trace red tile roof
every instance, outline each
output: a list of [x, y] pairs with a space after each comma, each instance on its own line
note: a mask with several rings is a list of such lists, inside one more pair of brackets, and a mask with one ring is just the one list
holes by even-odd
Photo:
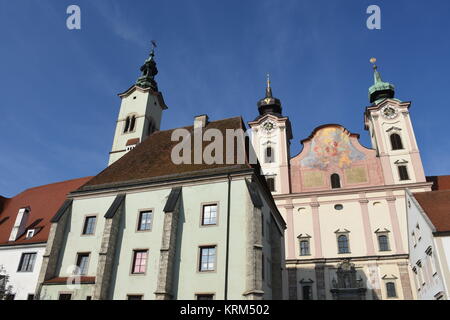
[[414, 193], [415, 198], [418, 202], [435, 227], [437, 232], [443, 232], [450, 231], [450, 190], [442, 190], [436, 191]]
[[[50, 228], [50, 220], [65, 200], [68, 193], [78, 188], [93, 177], [85, 177], [36, 187], [28, 189], [10, 199], [1, 197], [0, 198], [0, 245], [5, 245], [26, 244], [43, 242], [47, 241]], [[30, 207], [30, 214], [27, 221], [25, 233], [20, 235], [14, 242], [9, 241], [10, 234], [16, 219], [17, 214], [20, 208]], [[36, 233], [32, 238], [26, 239], [26, 229], [35, 229]], [[4, 208], [1, 209], [2, 203]]]
[[[233, 169], [239, 170], [246, 169], [251, 169], [253, 166], [246, 160], [244, 164], [225, 164], [226, 150], [226, 129], [241, 129], [245, 132], [246, 128], [241, 117], [235, 117], [207, 123], [205, 130], [212, 128], [220, 130], [224, 136], [223, 155], [224, 159], [223, 164], [207, 164], [202, 162], [201, 164], [175, 164], [171, 159], [171, 154], [173, 147], [179, 144], [179, 141], [171, 141], [171, 136], [174, 129], [163, 131], [157, 131], [153, 133], [136, 147], [104, 170], [83, 186], [80, 190], [88, 190], [94, 188], [112, 186], [125, 182], [155, 180], [162, 179], [166, 180], [171, 177], [192, 176], [202, 174], [206, 172], [210, 173], [222, 172]], [[192, 126], [182, 128], [192, 133], [194, 127]], [[211, 142], [203, 142], [203, 151], [206, 146]], [[193, 162], [193, 147], [192, 149], [191, 158]], [[235, 151], [238, 145], [235, 140]], [[237, 152], [234, 151], [235, 161]]]
[[433, 190], [449, 190], [450, 188], [450, 175], [445, 175], [447, 176], [432, 176], [426, 177], [428, 182], [433, 182], [432, 189]]

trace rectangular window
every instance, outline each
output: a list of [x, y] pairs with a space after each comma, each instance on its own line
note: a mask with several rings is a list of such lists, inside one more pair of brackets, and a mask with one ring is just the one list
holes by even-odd
[[399, 166], [398, 165], [399, 176], [401, 181], [408, 180], [409, 180], [409, 176], [408, 174], [407, 167], [403, 165]]
[[435, 263], [431, 246], [426, 250], [426, 252], [431, 269], [432, 275], [432, 276], [436, 275], [437, 272]]
[[423, 272], [422, 264], [420, 260], [419, 259], [416, 263], [416, 264], [418, 268], [419, 284], [419, 286], [424, 286], [425, 284], [425, 280]]
[[312, 287], [309, 285], [303, 285], [302, 288], [302, 294], [303, 300], [312, 300]]
[[215, 270], [216, 256], [216, 246], [209, 246], [205, 247], [200, 247], [200, 254], [199, 271], [202, 272], [209, 271], [213, 271]]
[[153, 214], [152, 210], [149, 210], [145, 211], [141, 211], [139, 214], [139, 220], [138, 227], [138, 231], [144, 231], [151, 230], [152, 224], [152, 220]]
[[394, 282], [388, 282], [386, 283], [387, 297], [389, 298], [393, 298], [397, 297], [396, 293], [396, 289], [395, 284]]
[[15, 300], [15, 294], [6, 294], [5, 299], [6, 300]]
[[196, 294], [196, 299], [199, 300], [214, 300], [214, 294]]
[[420, 286], [419, 281], [421, 280], [418, 280], [418, 275], [417, 268], [415, 267], [413, 267], [412, 270], [414, 273], [414, 280], [416, 287], [417, 290], [420, 291]]
[[216, 225], [217, 223], [217, 204], [213, 204], [211, 205], [203, 205], [202, 214], [202, 224], [203, 226], [212, 225]]
[[349, 253], [350, 253], [348, 239], [347, 235], [339, 235], [338, 238], [338, 253], [342, 254]]
[[269, 189], [271, 192], [275, 192], [275, 178], [271, 177], [267, 177], [269, 178], [266, 178], [267, 184], [269, 188]]
[[76, 274], [82, 275], [86, 275], [88, 270], [89, 258], [90, 254], [88, 253], [78, 253], [77, 256], [76, 266], [78, 267], [78, 270], [76, 270]]
[[36, 253], [23, 253], [21, 257], [20, 264], [19, 262], [18, 272], [31, 272], [33, 271], [34, 265], [36, 258]]
[[28, 300], [34, 300], [34, 294], [28, 294], [27, 299]]
[[141, 295], [127, 295], [127, 300], [142, 300], [143, 296]]
[[309, 240], [301, 240], [300, 243], [300, 255], [302, 256], [306, 256], [310, 255], [310, 251]]
[[135, 250], [133, 256], [133, 266], [132, 273], [135, 274], [144, 274], [146, 271], [146, 266], [148, 255], [148, 250]]
[[60, 295], [59, 293], [59, 300], [71, 300], [72, 296], [72, 294], [65, 293], [61, 293]]
[[86, 300], [92, 300], [92, 296], [86, 296]]
[[379, 248], [380, 251], [388, 251], [390, 250], [389, 245], [388, 236], [384, 234], [385, 235], [380, 235], [378, 236]]
[[95, 230], [96, 218], [96, 216], [89, 216], [85, 218], [85, 220], [83, 230], [83, 235], [93, 235]]

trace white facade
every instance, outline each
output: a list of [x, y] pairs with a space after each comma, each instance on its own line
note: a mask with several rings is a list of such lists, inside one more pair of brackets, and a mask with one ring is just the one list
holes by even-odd
[[410, 267], [413, 271], [418, 300], [424, 300], [449, 299], [450, 261], [450, 236], [434, 236], [433, 234], [436, 230], [433, 224], [411, 192], [408, 189], [406, 200], [408, 223], [408, 237], [410, 257], [409, 255]]
[[[108, 165], [110, 165], [145, 139], [149, 135], [160, 128], [161, 119], [163, 110], [167, 109], [162, 98], [162, 96], [159, 92], [155, 92], [150, 89], [143, 89], [137, 86], [134, 86], [124, 93], [119, 95], [122, 99], [115, 131], [114, 138]], [[138, 142], [130, 143], [133, 139]]]
[[[46, 244], [34, 244], [7, 246], [0, 247], [0, 269], [4, 270], [5, 274], [9, 276], [9, 281], [7, 285], [11, 285], [12, 289], [11, 294], [14, 294], [14, 300], [27, 300], [30, 295], [34, 295], [44, 252]], [[19, 271], [19, 265], [23, 254], [31, 254], [36, 253], [34, 264], [31, 271]]]
[[[252, 143], [255, 153], [259, 160], [263, 174], [268, 179], [273, 179], [273, 189], [272, 194], [282, 194], [289, 193], [289, 172], [290, 144], [289, 121], [287, 117], [269, 115], [264, 116], [257, 120], [249, 123], [249, 125], [252, 130]], [[268, 155], [268, 149], [270, 149], [270, 153]]]

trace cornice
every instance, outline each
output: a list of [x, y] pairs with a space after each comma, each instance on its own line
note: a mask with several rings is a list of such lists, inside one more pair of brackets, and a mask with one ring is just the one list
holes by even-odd
[[352, 195], [356, 194], [360, 192], [364, 192], [389, 191], [387, 190], [394, 191], [414, 188], [420, 188], [431, 187], [433, 183], [431, 182], [416, 182], [416, 183], [389, 185], [373, 186], [353, 188], [325, 190], [319, 191], [313, 191], [294, 193], [283, 194], [273, 195], [274, 199], [277, 200], [291, 199], [297, 197], [314, 197], [325, 196], [348, 195]]

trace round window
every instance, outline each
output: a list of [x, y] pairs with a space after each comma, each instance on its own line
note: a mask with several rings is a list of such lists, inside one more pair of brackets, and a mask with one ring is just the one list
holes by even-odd
[[334, 207], [335, 210], [342, 210], [343, 209], [343, 205], [341, 204], [336, 204]]

